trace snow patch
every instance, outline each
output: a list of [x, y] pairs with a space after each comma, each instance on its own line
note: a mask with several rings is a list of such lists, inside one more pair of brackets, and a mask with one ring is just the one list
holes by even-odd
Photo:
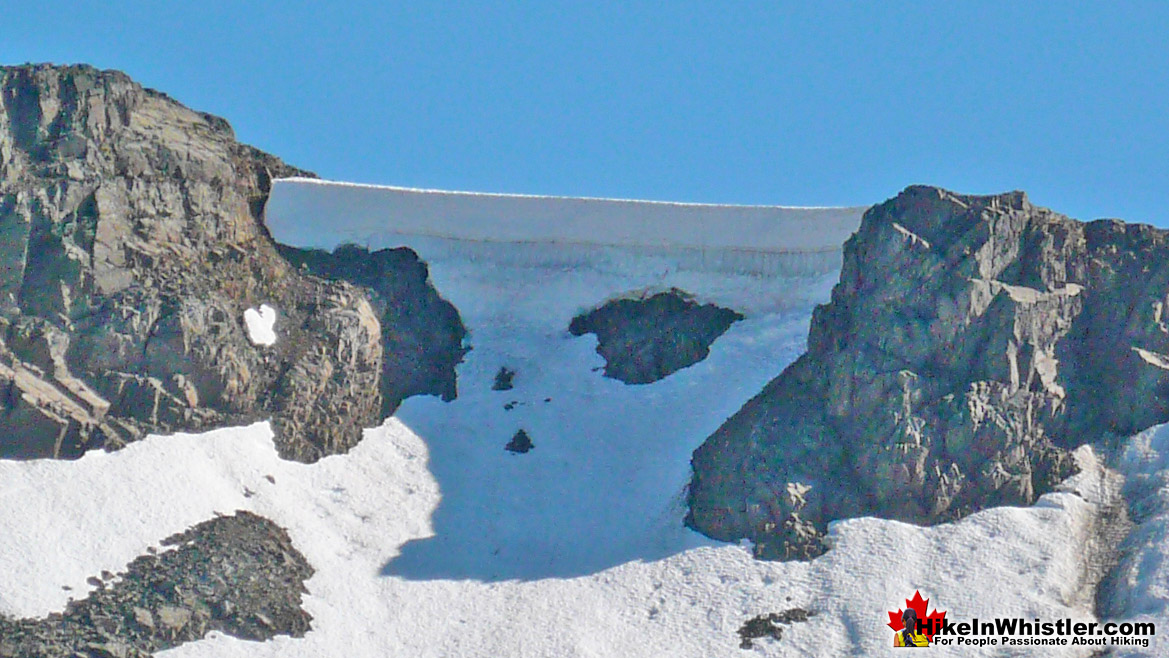
[[1147, 649], [1120, 649], [1115, 656], [1169, 656], [1169, 638], [1163, 630], [1169, 626], [1169, 533], [1169, 424], [1153, 427], [1131, 438], [1124, 444], [1119, 457], [1118, 469], [1126, 478], [1124, 491], [1135, 526], [1122, 545], [1122, 559], [1112, 579], [1110, 596], [1106, 604], [1112, 613], [1128, 621], [1155, 622], [1159, 632], [1151, 641]]
[[[13, 531], [0, 537], [0, 558], [8, 567], [0, 576], [0, 612], [40, 616], [85, 593], [84, 576], [117, 569], [163, 537], [219, 513], [248, 509], [285, 527], [317, 572], [306, 584], [305, 608], [314, 616], [313, 630], [301, 639], [281, 637], [259, 644], [218, 634], [159, 654], [168, 658], [348, 655], [356, 658], [395, 655], [442, 656], [742, 656], [736, 629], [752, 616], [798, 606], [818, 612], [808, 622], [789, 626], [782, 641], [756, 643], [763, 656], [876, 655], [892, 642], [886, 614], [917, 590], [955, 618], [1007, 616], [1092, 619], [1071, 591], [1081, 566], [1077, 548], [1092, 524], [1093, 503], [1069, 492], [1045, 495], [1035, 507], [988, 509], [956, 523], [927, 528], [874, 519], [856, 519], [831, 525], [832, 552], [810, 563], [759, 562], [740, 546], [715, 544], [679, 528], [676, 507], [663, 510], [663, 523], [647, 527], [641, 517], [602, 531], [647, 536], [674, 546], [668, 555], [626, 561], [575, 575], [489, 580], [474, 578], [413, 578], [384, 574], [382, 567], [412, 541], [434, 539], [434, 516], [445, 494], [428, 467], [434, 456], [425, 441], [398, 419], [390, 419], [347, 455], [327, 457], [313, 466], [279, 460], [266, 423], [194, 436], [150, 437], [117, 453], [93, 453], [76, 462], [3, 462], [4, 501], [0, 523]], [[597, 489], [627, 487], [620, 474], [597, 473]], [[469, 555], [484, 571], [498, 566], [491, 553]], [[935, 647], [947, 655], [994, 655], [993, 650], [955, 652]], [[500, 522], [496, 515], [486, 514], [481, 527]], [[914, 555], [914, 569], [903, 568], [905, 555]]]
[[243, 315], [250, 339], [254, 344], [268, 346], [275, 344], [277, 337], [274, 329], [277, 313], [275, 309], [266, 304], [262, 304], [259, 309], [251, 308], [245, 310]]

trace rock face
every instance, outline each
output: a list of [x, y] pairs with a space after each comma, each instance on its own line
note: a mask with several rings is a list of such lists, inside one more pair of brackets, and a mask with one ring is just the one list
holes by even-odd
[[[94, 447], [116, 448], [149, 432], [196, 431], [272, 417], [281, 456], [306, 461], [347, 450], [360, 439], [361, 429], [381, 422], [383, 391], [406, 395], [427, 387], [382, 376], [388, 365], [381, 337], [390, 333], [366, 289], [301, 273], [280, 256], [259, 220], [272, 178], [308, 174], [236, 141], [225, 120], [189, 110], [160, 93], [140, 87], [123, 74], [90, 68], [39, 66], [0, 67], [0, 393], [0, 458], [75, 457]], [[277, 342], [269, 347], [251, 344], [243, 322], [243, 311], [264, 303], [278, 310]], [[414, 358], [408, 337], [393, 352], [399, 361]]]
[[279, 252], [291, 263], [320, 278], [348, 282], [370, 291], [373, 307], [383, 329], [382, 339], [383, 347], [381, 380], [382, 416], [390, 416], [406, 397], [422, 394], [436, 395], [447, 401], [453, 400], [457, 393], [455, 369], [467, 350], [463, 346], [466, 330], [455, 307], [440, 297], [429, 283], [427, 266], [408, 248], [386, 249], [371, 252], [357, 245], [343, 245], [331, 253], [320, 250], [305, 250], [278, 244]]
[[495, 391], [505, 391], [514, 389], [514, 380], [516, 372], [502, 365], [495, 375], [491, 389]]
[[650, 297], [613, 300], [572, 320], [569, 330], [575, 337], [594, 332], [598, 341], [597, 352], [606, 359], [605, 375], [629, 384], [646, 384], [660, 380], [677, 371], [701, 361], [708, 355], [710, 345], [736, 321], [743, 319], [739, 313], [711, 304], [699, 305], [685, 292], [674, 289]]
[[90, 579], [98, 588], [84, 600], [71, 602], [64, 611], [41, 619], [10, 620], [0, 615], [0, 658], [40, 658], [80, 656], [138, 658], [205, 637], [211, 630], [258, 642], [279, 635], [303, 636], [310, 628], [311, 616], [300, 608], [305, 582], [314, 571], [292, 544], [286, 532], [267, 519], [242, 511], [232, 516], [215, 518], [161, 542], [174, 550], [136, 558], [123, 573]]
[[1126, 435], [1169, 419], [1169, 232], [1110, 220], [1081, 223], [1030, 204], [1021, 192], [982, 197], [963, 196], [930, 187], [913, 187], [867, 212], [859, 230], [845, 245], [842, 273], [828, 304], [815, 309], [806, 352], [694, 452], [687, 525], [718, 539], [754, 539], [759, 556], [779, 559], [820, 554], [826, 524], [833, 520], [869, 514], [926, 524], [950, 520], [991, 505], [1031, 503], [1074, 469], [1068, 450], [1084, 443]]

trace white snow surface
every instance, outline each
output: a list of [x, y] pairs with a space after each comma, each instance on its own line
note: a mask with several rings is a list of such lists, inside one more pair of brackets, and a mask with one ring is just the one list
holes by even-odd
[[275, 309], [266, 304], [261, 304], [260, 309], [249, 308], [244, 311], [244, 319], [250, 340], [255, 344], [267, 346], [275, 345], [277, 337], [274, 329], [277, 313]]
[[[376, 247], [410, 245], [429, 263], [433, 285], [460, 310], [472, 349], [458, 369], [459, 399], [412, 398], [350, 452], [307, 465], [278, 459], [267, 423], [194, 435], [153, 436], [115, 453], [91, 453], [76, 461], [0, 462], [0, 613], [42, 617], [88, 592], [86, 577], [119, 569], [165, 537], [218, 514], [250, 509], [284, 527], [315, 569], [303, 604], [314, 620], [307, 636], [253, 643], [218, 634], [159, 654], [163, 657], [344, 656], [604, 657], [823, 656], [884, 654], [893, 641], [887, 617], [917, 590], [956, 620], [1002, 616], [1094, 619], [1083, 585], [1087, 542], [1107, 493], [1094, 451], [1084, 447], [1078, 454], [1085, 471], [1031, 507], [989, 509], [955, 523], [926, 528], [868, 517], [830, 525], [831, 551], [810, 563], [754, 561], [745, 547], [714, 542], [682, 527], [690, 454], [710, 433], [803, 351], [812, 305], [825, 301], [837, 274], [839, 245], [823, 253], [804, 228], [796, 249], [772, 245], [764, 267], [749, 267], [694, 245], [570, 244], [539, 238], [509, 243], [439, 232], [417, 235], [372, 224], [346, 227], [342, 218], [362, 215], [370, 187], [278, 182], [271, 203], [284, 204], [274, 237], [311, 247], [369, 238]], [[709, 358], [653, 384], [632, 387], [602, 376], [594, 338], [568, 335], [570, 318], [615, 296], [678, 287], [746, 315], [713, 344]], [[737, 629], [752, 616], [799, 606], [816, 612], [808, 622], [788, 626], [781, 641], [760, 640], [753, 651], [740, 650]], [[1149, 474], [1169, 473], [1169, 447], [1150, 441], [1137, 463]], [[1164, 620], [1163, 593], [1153, 586], [1139, 593], [1141, 613]], [[536, 446], [528, 454], [510, 455], [503, 446], [522, 427]], [[493, 392], [490, 384], [501, 365], [516, 370], [514, 390]], [[1164, 530], [1150, 526], [1149, 564], [1164, 559]], [[1002, 655], [1000, 649], [934, 648], [941, 655]], [[1148, 475], [1149, 487], [1167, 497], [1164, 477]], [[328, 201], [302, 198], [312, 190], [329, 192]], [[1088, 655], [1072, 649], [1028, 653]], [[380, 209], [382, 221], [404, 209]]]

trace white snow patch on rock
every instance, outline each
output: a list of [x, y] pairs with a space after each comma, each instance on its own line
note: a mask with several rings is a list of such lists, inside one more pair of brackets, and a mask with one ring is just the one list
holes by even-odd
[[244, 311], [244, 320], [246, 324], [250, 340], [256, 345], [272, 346], [276, 341], [277, 337], [274, 329], [277, 313], [275, 309], [266, 304], [262, 304], [259, 309], [251, 308]]

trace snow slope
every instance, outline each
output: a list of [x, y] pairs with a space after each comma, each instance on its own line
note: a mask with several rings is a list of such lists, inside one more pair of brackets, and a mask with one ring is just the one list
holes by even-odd
[[[112, 454], [90, 454], [75, 462], [0, 462], [0, 552], [0, 613], [42, 616], [89, 590], [85, 577], [120, 567], [164, 537], [213, 515], [246, 508], [282, 524], [316, 570], [304, 601], [314, 628], [304, 639], [279, 638], [259, 645], [219, 635], [160, 654], [164, 656], [504, 656], [623, 657], [868, 655], [883, 653], [892, 641], [887, 615], [917, 591], [959, 618], [1005, 616], [1093, 619], [1084, 581], [1093, 558], [1086, 542], [1114, 492], [1090, 449], [1079, 451], [1085, 472], [1032, 507], [990, 509], [956, 523], [926, 529], [872, 518], [838, 522], [829, 529], [834, 550], [810, 563], [755, 562], [745, 547], [716, 543], [681, 527], [690, 453], [725, 419], [802, 351], [812, 306], [828, 297], [846, 230], [804, 210], [766, 209], [792, 242], [773, 237], [751, 243], [752, 224], [722, 207], [436, 193], [295, 181], [275, 184], [268, 220], [276, 239], [306, 246], [331, 246], [347, 239], [376, 247], [410, 245], [429, 263], [435, 288], [461, 311], [472, 349], [458, 369], [459, 399], [412, 398], [350, 453], [307, 465], [279, 460], [266, 423], [197, 435], [153, 437]], [[594, 338], [568, 335], [569, 319], [613, 296], [676, 286], [746, 315], [713, 344], [709, 358], [653, 384], [632, 387], [602, 376]], [[751, 652], [740, 649], [736, 631], [749, 617], [799, 606], [817, 612], [808, 622], [791, 625], [780, 643], [762, 639]], [[669, 222], [676, 207], [687, 208], [678, 222], [710, 242], [659, 241], [654, 222]], [[527, 431], [536, 447], [524, 455], [503, 450], [518, 428]], [[493, 392], [490, 384], [501, 365], [516, 371], [514, 390]], [[490, 223], [515, 208], [509, 242], [489, 233]], [[820, 209], [828, 215], [858, 223], [860, 210]], [[937, 649], [945, 655], [998, 655], [993, 651]], [[614, 211], [572, 213], [596, 204]], [[1149, 456], [1145, 470], [1168, 468]]]
[[[113, 455], [93, 454], [73, 463], [1, 464], [6, 496], [21, 494], [22, 505], [3, 505], [5, 527], [17, 529], [0, 543], [6, 565], [22, 565], [4, 573], [3, 612], [42, 615], [87, 590], [84, 574], [117, 568], [167, 534], [219, 513], [248, 508], [283, 525], [318, 572], [307, 584], [306, 609], [314, 616], [314, 630], [302, 639], [279, 638], [259, 645], [219, 635], [160, 654], [166, 656], [649, 656], [832, 655], [877, 653], [891, 641], [884, 611], [897, 608], [915, 590], [963, 617], [1013, 614], [1088, 618], [1074, 602], [1079, 543], [1091, 524], [1089, 504], [1069, 493], [1049, 494], [1035, 508], [989, 510], [952, 525], [921, 529], [898, 523], [864, 519], [835, 524], [831, 534], [837, 548], [811, 564], [754, 562], [743, 547], [717, 546], [662, 525], [640, 530], [687, 548], [665, 557], [635, 559], [578, 575], [493, 580], [458, 576], [415, 578], [383, 575], [383, 565], [411, 541], [428, 537], [434, 530], [431, 516], [443, 503], [443, 491], [427, 467], [434, 456], [423, 439], [393, 418], [347, 456], [330, 457], [310, 466], [279, 460], [265, 424], [205, 434], [150, 438]], [[750, 616], [799, 605], [818, 612], [808, 623], [793, 626], [780, 643], [760, 642], [755, 654], [738, 649], [737, 627]], [[92, 491], [102, 508], [60, 512], [82, 491]], [[918, 555], [919, 569], [907, 571], [894, 567], [907, 549]], [[482, 570], [494, 566], [489, 556], [478, 557]]]

